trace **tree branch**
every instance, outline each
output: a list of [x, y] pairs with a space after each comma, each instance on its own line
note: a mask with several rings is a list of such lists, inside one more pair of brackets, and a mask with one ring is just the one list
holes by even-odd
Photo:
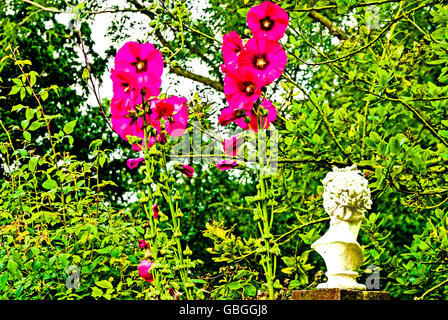
[[310, 11], [309, 14], [310, 17], [317, 22], [318, 22], [325, 26], [329, 31], [331, 35], [335, 36], [341, 40], [345, 40], [348, 38], [347, 37], [344, 32], [335, 25], [327, 18], [318, 12], [314, 11]]
[[192, 72], [186, 70], [179, 67], [171, 67], [169, 70], [178, 75], [209, 86], [215, 89], [215, 90], [223, 92], [224, 90], [223, 86], [220, 82], [216, 81], [204, 76], [196, 74]]

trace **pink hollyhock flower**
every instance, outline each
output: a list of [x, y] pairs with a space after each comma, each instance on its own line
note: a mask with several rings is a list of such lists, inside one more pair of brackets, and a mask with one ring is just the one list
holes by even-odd
[[[113, 87], [114, 95], [111, 102], [111, 116], [112, 128], [119, 134], [121, 138], [127, 141], [127, 135], [136, 136], [143, 139], [144, 135], [143, 129], [144, 125], [143, 117], [138, 115], [135, 105], [142, 105], [142, 97], [140, 93], [135, 90], [136, 84], [136, 79], [132, 74], [119, 70], [112, 69], [111, 78], [113, 82]], [[151, 147], [156, 141], [154, 137], [151, 137], [148, 142], [148, 146]], [[158, 133], [161, 129], [156, 122], [153, 125]], [[142, 149], [141, 146], [136, 145], [132, 146], [135, 151]], [[145, 122], [149, 123], [150, 119], [148, 115]], [[145, 99], [149, 99], [149, 95], [146, 95]]]
[[[143, 150], [144, 128], [145, 122], [142, 117], [138, 116], [135, 109], [127, 107], [124, 103], [120, 98], [113, 97], [111, 103], [111, 107], [112, 115], [111, 119], [112, 127], [120, 136], [120, 137], [126, 141], [128, 141], [127, 136], [134, 136], [139, 137], [143, 140], [141, 144], [135, 144], [132, 146], [134, 151]], [[156, 136], [151, 136], [147, 142], [147, 147], [149, 148], [153, 146], [157, 140]], [[160, 131], [160, 123], [151, 123], [151, 125], [155, 128], [157, 133], [161, 132]], [[149, 115], [146, 118], [146, 123], [150, 123]]]
[[188, 120], [188, 112], [187, 99], [183, 97], [172, 96], [162, 100], [154, 100], [154, 101], [151, 107], [152, 112], [151, 117], [152, 122], [159, 122], [163, 117], [166, 121], [165, 126], [167, 132], [170, 136], [177, 137], [182, 136], [186, 129]]
[[112, 128], [125, 140], [127, 140], [126, 135], [133, 135], [143, 137], [143, 119], [137, 115], [137, 112], [132, 105], [132, 107], [124, 100], [119, 97], [113, 96], [111, 103], [111, 116]]
[[237, 137], [239, 136], [233, 136], [232, 138], [228, 139], [224, 139], [222, 143], [223, 143], [223, 149], [225, 153], [226, 154], [232, 156], [236, 156], [238, 152], [239, 147], [243, 144], [244, 140], [240, 138]]
[[236, 162], [237, 161], [227, 160], [221, 160], [217, 162], [217, 168], [223, 171], [233, 169], [239, 166]]
[[287, 59], [286, 53], [280, 44], [276, 41], [270, 40], [265, 37], [261, 37], [257, 38], [252, 38], [248, 40], [243, 51], [241, 53], [238, 58], [238, 67], [241, 69], [246, 69], [250, 72], [257, 74], [263, 86], [269, 84], [276, 79], [280, 77], [286, 67]]
[[157, 203], [155, 203], [152, 208], [153, 214], [154, 219], [157, 219], [159, 216], [160, 211], [159, 207]]
[[142, 161], [143, 163], [144, 159], [143, 157], [140, 158], [128, 159], [127, 162], [127, 167], [128, 165], [129, 169], [133, 169], [139, 166]]
[[115, 59], [115, 68], [118, 70], [129, 73], [136, 78], [136, 88], [139, 93], [141, 89], [145, 89], [146, 93], [151, 96], [158, 96], [160, 92], [161, 80], [164, 64], [161, 52], [155, 48], [153, 44], [149, 43], [141, 43], [131, 41], [124, 44], [117, 52]]
[[256, 6], [252, 7], [249, 11], [247, 15], [247, 24], [249, 28], [255, 37], [265, 36], [271, 40], [277, 41], [282, 38], [285, 32], [289, 22], [289, 16], [283, 8], [278, 5], [271, 2], [266, 1]]
[[223, 56], [224, 63], [221, 67], [221, 70], [225, 73], [234, 70], [237, 66], [237, 58], [239, 54], [243, 49], [243, 45], [242, 40], [238, 33], [234, 31], [231, 31], [223, 36], [223, 44], [221, 48]]
[[138, 248], [139, 247], [141, 249], [145, 249], [149, 248], [149, 244], [144, 240], [143, 239], [139, 240]]
[[237, 55], [240, 53], [243, 48], [243, 45], [242, 40], [238, 33], [234, 31], [230, 31], [228, 34], [224, 34], [223, 39], [223, 43], [222, 48], [221, 46], [224, 62], [225, 63], [227, 63], [233, 60], [236, 60]]
[[153, 262], [152, 262], [148, 260], [142, 260], [139, 265], [138, 268], [139, 275], [144, 279], [149, 282], [151, 282], [154, 280], [153, 275], [148, 271], [151, 269], [152, 265]]
[[[263, 99], [261, 106], [267, 111], [267, 115], [263, 116], [260, 116], [260, 119], [263, 129], [267, 129], [271, 122], [275, 121], [277, 116], [277, 111], [275, 107], [270, 100]], [[251, 130], [258, 133], [258, 117], [253, 108], [252, 110], [246, 112], [246, 118], [250, 118], [250, 123], [246, 122], [244, 118], [235, 119], [235, 123], [243, 129], [246, 130]]]
[[218, 118], [219, 124], [223, 126], [227, 125], [237, 119], [245, 116], [245, 110], [240, 110], [228, 107], [224, 108], [221, 112], [221, 114]]
[[224, 79], [224, 91], [229, 107], [236, 109], [250, 109], [255, 101], [260, 97], [261, 93], [262, 83], [256, 72], [253, 72], [247, 69], [241, 69], [239, 68], [234, 71], [227, 74]]
[[174, 169], [180, 172], [185, 175], [189, 178], [194, 174], [194, 168], [188, 165], [184, 165], [177, 163], [174, 167]]

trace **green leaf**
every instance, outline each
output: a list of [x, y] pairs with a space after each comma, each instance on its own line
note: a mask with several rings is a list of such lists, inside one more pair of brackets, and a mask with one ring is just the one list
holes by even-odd
[[387, 143], [385, 141], [381, 141], [378, 146], [378, 150], [377, 148], [379, 154], [383, 156], [386, 156], [387, 152]]
[[44, 91], [40, 93], [40, 96], [43, 101], [45, 101], [48, 97], [49, 96], [48, 91]]
[[419, 249], [423, 251], [426, 251], [431, 248], [426, 242], [422, 241], [419, 244]]
[[26, 111], [25, 116], [26, 114], [26, 119], [29, 121], [34, 117], [35, 111], [34, 109], [28, 108]]
[[24, 131], [23, 134], [24, 139], [28, 141], [29, 142], [31, 142], [31, 135], [28, 131]]
[[244, 291], [247, 296], [255, 296], [257, 291], [257, 290], [254, 285], [249, 284], [247, 284], [243, 286]]
[[290, 120], [286, 122], [286, 128], [288, 131], [292, 131], [293, 132], [295, 128], [295, 124], [294, 121]]
[[77, 122], [77, 120], [72, 120], [74, 121], [71, 121], [66, 124], [65, 125], [63, 129], [63, 130], [65, 134], [71, 134], [73, 132]]
[[57, 182], [51, 179], [47, 179], [42, 185], [42, 187], [48, 190], [56, 189], [58, 186]]
[[230, 290], [237, 290], [241, 288], [241, 284], [238, 282], [233, 282], [228, 285], [228, 286]]
[[438, 133], [441, 137], [446, 138], [448, 138], [448, 130], [439, 130]]
[[282, 268], [281, 271], [286, 274], [290, 274], [294, 273], [295, 269], [294, 267], [285, 267], [287, 268]]
[[25, 106], [21, 104], [18, 104], [13, 106], [11, 111], [13, 112], [14, 111], [18, 111], [22, 109], [23, 108], [25, 108]]
[[20, 86], [13, 86], [9, 94], [9, 95], [13, 95], [19, 92], [21, 88]]
[[26, 94], [26, 90], [23, 86], [20, 90], [20, 99], [23, 100], [25, 98]]
[[389, 143], [390, 145], [390, 151], [392, 155], [395, 155], [401, 152], [401, 145], [399, 139], [396, 137], [392, 137], [394, 138], [391, 138]]
[[289, 289], [295, 289], [300, 287], [302, 283], [300, 280], [291, 280], [289, 284]]
[[96, 281], [95, 284], [96, 285], [101, 288], [108, 289], [113, 289], [113, 286], [110, 281], [106, 280], [99, 280], [101, 281]]
[[341, 15], [346, 13], [347, 11], [348, 13], [349, 7], [347, 5], [343, 4], [342, 5], [338, 5], [337, 12], [337, 13]]
[[9, 259], [7, 264], [7, 268], [8, 270], [11, 274], [16, 275], [17, 273], [18, 264], [13, 260], [11, 259]]
[[103, 295], [103, 291], [100, 289], [96, 287], [91, 288], [92, 290], [92, 296], [95, 297], [101, 297]]
[[34, 84], [36, 83], [36, 75], [33, 73], [34, 74], [30, 73], [30, 78], [29, 76], [30, 82], [31, 87], [35, 85]]
[[1, 293], [6, 284], [9, 277], [9, 273], [5, 273], [1, 276], [0, 281], [0, 291]]
[[237, 12], [239, 14], [243, 17], [245, 18], [246, 17], [249, 10], [249, 8], [240, 8], [242, 9], [238, 9]]
[[378, 144], [381, 140], [381, 138], [378, 133], [374, 132], [370, 132], [369, 137], [373, 143]]
[[25, 130], [29, 123], [29, 121], [25, 119], [21, 121], [21, 125], [22, 129], [23, 129]]
[[33, 122], [32, 122], [28, 129], [29, 131], [33, 131], [38, 129], [44, 125], [45, 124], [39, 121], [35, 121]]
[[88, 69], [86, 68], [84, 68], [83, 71], [82, 75], [82, 79], [86, 82], [87, 82], [90, 74], [89, 73]]

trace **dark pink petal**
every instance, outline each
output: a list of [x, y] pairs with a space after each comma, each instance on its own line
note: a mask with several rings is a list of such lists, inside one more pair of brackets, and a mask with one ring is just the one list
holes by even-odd
[[138, 268], [139, 275], [144, 279], [149, 282], [151, 282], [153, 281], [153, 277], [151, 273], [149, 273], [150, 268], [151, 270], [152, 264], [154, 262], [152, 262], [148, 260], [142, 260], [139, 265]]
[[133, 169], [139, 166], [141, 162], [145, 161], [144, 160], [143, 156], [142, 158], [138, 158], [130, 159], [127, 160], [127, 166], [130, 168], [128, 169]]
[[260, 97], [261, 93], [262, 83], [256, 73], [250, 71], [250, 70], [238, 68], [234, 71], [227, 73], [224, 79], [224, 91], [229, 107], [236, 109], [248, 109], [252, 108], [254, 102]]
[[286, 66], [287, 61], [287, 57], [286, 53], [280, 44], [276, 41], [269, 40], [265, 37], [258, 38], [251, 38], [246, 44], [245, 48], [238, 57], [238, 62], [239, 68], [248, 70], [258, 76], [263, 86], [269, 84], [281, 76]]
[[221, 111], [221, 115], [218, 118], [219, 124], [223, 126], [227, 125], [234, 121], [236, 119], [237, 119], [240, 114], [240, 111], [229, 107], [226, 108], [225, 108]]
[[[112, 69], [110, 78], [111, 78], [113, 86], [113, 92], [115, 97], [119, 97], [123, 99], [130, 99], [133, 103], [139, 94], [136, 91], [137, 82], [131, 73], [126, 72], [119, 70]], [[141, 102], [135, 102], [136, 104]]]
[[187, 99], [183, 97], [172, 96], [162, 100], [154, 100], [151, 106], [152, 113], [151, 116], [151, 121], [154, 122], [158, 121], [162, 118], [166, 120], [165, 124], [167, 133], [170, 135], [175, 137], [182, 136], [186, 129], [188, 121], [188, 110]]
[[219, 160], [217, 164], [217, 168], [223, 171], [233, 169], [239, 166], [236, 162], [237, 161], [227, 160]]
[[194, 174], [194, 168], [188, 165], [182, 165], [180, 169], [180, 173], [181, 171], [183, 174], [189, 178]]
[[238, 65], [237, 62], [238, 61], [232, 61], [226, 64], [221, 64], [220, 67], [222, 72], [225, 73], [231, 72], [236, 70]]
[[149, 244], [144, 240], [142, 239], [140, 240], [139, 241], [138, 247], [141, 249], [144, 249], [149, 248]]
[[170, 103], [165, 100], [162, 100], [157, 102], [155, 110], [155, 114], [159, 121], [161, 118], [165, 118], [166, 119], [167, 117], [172, 115], [174, 111], [174, 105]]
[[222, 48], [221, 46], [223, 56], [224, 64], [227, 64], [232, 62], [236, 62], [238, 54], [242, 51], [243, 47], [242, 39], [241, 38], [238, 34], [238, 33], [234, 31], [230, 31], [229, 33], [224, 35], [223, 38], [223, 43]]

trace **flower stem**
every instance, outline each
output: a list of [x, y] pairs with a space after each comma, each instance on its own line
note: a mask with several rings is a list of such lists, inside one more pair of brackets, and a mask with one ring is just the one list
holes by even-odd
[[[180, 230], [180, 218], [177, 214], [177, 199], [175, 203], [176, 207], [171, 196], [173, 191], [167, 179], [165, 182], [167, 193], [165, 194], [165, 198], [169, 206], [173, 225], [173, 237], [175, 238], [177, 251], [175, 254], [177, 265], [180, 266], [179, 271], [181, 278], [182, 283], [185, 289], [187, 299], [191, 300], [192, 298], [191, 292], [188, 284], [190, 283], [188, 275], [188, 268], [184, 261], [181, 243], [180, 238], [181, 231]], [[167, 165], [165, 149], [163, 147], [162, 151], [163, 167], [166, 175], [168, 178], [169, 174], [167, 169]]]
[[268, 213], [267, 208], [266, 193], [266, 189], [265, 180], [263, 174], [261, 174], [259, 183], [261, 199], [262, 219], [263, 225], [262, 236], [264, 240], [266, 253], [265, 260], [266, 258], [266, 268], [265, 268], [267, 284], [268, 285], [269, 297], [272, 301], [275, 298], [274, 293], [274, 289], [273, 284], [275, 277], [275, 271], [274, 271], [276, 263], [275, 256], [271, 256], [271, 246], [270, 242], [271, 234], [270, 230], [271, 220]]

